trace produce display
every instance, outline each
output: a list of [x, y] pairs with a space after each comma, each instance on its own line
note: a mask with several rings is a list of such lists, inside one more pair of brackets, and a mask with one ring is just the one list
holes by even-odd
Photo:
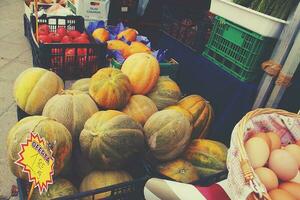
[[243, 6], [248, 7], [254, 10], [265, 14], [270, 15], [277, 18], [283, 19], [287, 19], [288, 16], [294, 7], [297, 6], [297, 5], [299, 1], [297, 0], [275, 0], [271, 1], [265, 0], [233, 0], [233, 2], [239, 4]]
[[[202, 160], [196, 156], [190, 158], [185, 156], [190, 148], [193, 148], [194, 144], [191, 140], [193, 132], [198, 132], [193, 137], [203, 136], [203, 132], [207, 131], [212, 119], [212, 108], [205, 99], [197, 95], [188, 96], [182, 99], [182, 93], [178, 84], [167, 76], [160, 76], [160, 68], [158, 60], [148, 52], [148, 48], [138, 41], [134, 41], [130, 44], [136, 47], [131, 49], [129, 53], [120, 70], [112, 67], [106, 67], [99, 70], [91, 77], [77, 80], [68, 88], [64, 90], [64, 85], [62, 79], [54, 73], [40, 68], [31, 68], [20, 74], [15, 83], [15, 95], [18, 106], [29, 114], [42, 115], [28, 117], [20, 121], [11, 129], [7, 140], [8, 146], [8, 158], [12, 172], [18, 177], [26, 180], [27, 176], [22, 171], [20, 167], [14, 164], [20, 149], [19, 143], [25, 140], [31, 131], [37, 133], [50, 143], [54, 143], [55, 173], [55, 180], [65, 177], [77, 186], [81, 183], [80, 191], [86, 191], [101, 188], [119, 183], [130, 181], [136, 176], [130, 168], [134, 168], [137, 162], [153, 158], [157, 160], [157, 165], [152, 168], [162, 175], [181, 182], [194, 182], [208, 175], [199, 172], [201, 168], [205, 168], [201, 164]], [[221, 171], [221, 166], [225, 165], [224, 157], [208, 152], [204, 149], [193, 149], [193, 155], [198, 155], [199, 151], [211, 158], [211, 163], [206, 170], [213, 174]], [[68, 194], [72, 187], [66, 182], [58, 189], [59, 182], [55, 182], [50, 194], [44, 194], [50, 197], [58, 192], [63, 196]], [[114, 42], [108, 41], [109, 48], [117, 48], [125, 44], [121, 39]], [[123, 32], [121, 37], [127, 37], [128, 40], [134, 39], [133, 31]], [[99, 193], [95, 199], [110, 196], [109, 192]], [[93, 37], [101, 39], [102, 35], [96, 32]], [[135, 53], [136, 49], [144, 49], [142, 53]], [[209, 147], [219, 149], [218, 145], [214, 144]], [[92, 196], [85, 199], [93, 199]], [[128, 174], [127, 170], [132, 174]]]
[[78, 191], [74, 185], [69, 181], [66, 179], [61, 178], [57, 178], [52, 185], [50, 185], [47, 192], [41, 194], [37, 191], [39, 190], [34, 190], [33, 194], [32, 195], [32, 199], [37, 200], [48, 200], [56, 198], [63, 196], [73, 195], [77, 193], [78, 193]]
[[48, 100], [53, 96], [59, 92], [64, 88], [63, 80], [58, 76], [54, 73], [45, 69], [41, 68], [29, 68], [24, 71], [19, 75], [15, 81], [14, 86], [13, 94], [15, 100], [17, 104], [22, 110], [31, 115], [41, 114], [44, 107]]
[[161, 76], [158, 80], [156, 85], [151, 91], [148, 95], [149, 98], [153, 100], [153, 101], [156, 105], [159, 111], [169, 106], [173, 105], [177, 103], [181, 97], [181, 92], [179, 87], [176, 82], [171, 79], [170, 78], [165, 76]]
[[299, 173], [300, 165], [300, 146], [295, 144], [289, 144], [285, 145], [281, 144], [280, 133], [272, 131], [273, 132], [254, 132], [250, 134], [248, 138], [245, 142], [245, 149], [252, 167], [254, 168], [256, 174], [265, 187], [269, 194], [272, 200], [287, 199], [299, 199], [300, 182], [296, 180]]
[[45, 138], [46, 141], [54, 146], [53, 151], [53, 156], [55, 160], [54, 168], [55, 176], [59, 175], [59, 174], [70, 160], [72, 149], [72, 137], [70, 133], [66, 127], [60, 123], [52, 119], [42, 116], [31, 116], [23, 119], [14, 125], [10, 130], [8, 134], [7, 141], [7, 149], [8, 161], [11, 172], [17, 177], [27, 180], [29, 175], [22, 171], [22, 167], [15, 164], [15, 162], [19, 157], [18, 153], [21, 151], [20, 143], [25, 143], [31, 131], [35, 133], [39, 133], [40, 136]]

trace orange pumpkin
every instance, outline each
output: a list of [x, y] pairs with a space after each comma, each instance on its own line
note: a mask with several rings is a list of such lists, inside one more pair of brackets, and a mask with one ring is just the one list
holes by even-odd
[[184, 98], [180, 101], [178, 102], [178, 106], [179, 106], [185, 109], [191, 113], [193, 117], [193, 129], [194, 127], [192, 138], [204, 138], [206, 134], [207, 133], [213, 117], [213, 110], [209, 102], [205, 100], [205, 99], [198, 95], [191, 95]]
[[129, 80], [127, 76], [118, 69], [112, 68], [101, 68], [97, 73], [92, 76], [90, 83], [89, 89], [89, 93], [91, 96], [100, 107], [107, 109], [121, 109], [127, 104], [132, 92], [132, 87]]
[[154, 103], [151, 99], [145, 96], [141, 95], [133, 95], [130, 99], [128, 105], [121, 111], [127, 114], [142, 125], [146, 122], [149, 117], [157, 111], [156, 105]]
[[124, 73], [128, 76], [130, 81], [133, 88], [133, 93], [136, 94], [146, 94], [151, 91], [151, 90], [156, 84], [158, 80], [160, 72], [160, 67], [158, 62], [156, 58], [153, 56], [149, 54], [145, 53], [136, 53], [127, 58], [123, 64], [121, 69], [123, 73]]
[[137, 30], [130, 28], [127, 29], [121, 32], [117, 35], [117, 39], [119, 39], [119, 40], [123, 37], [128, 41], [133, 42], [131, 41], [135, 41], [138, 34]]

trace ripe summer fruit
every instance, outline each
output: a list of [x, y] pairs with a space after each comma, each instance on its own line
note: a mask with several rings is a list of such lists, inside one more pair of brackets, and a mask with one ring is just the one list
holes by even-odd
[[124, 108], [127, 104], [131, 95], [132, 91], [132, 87], [129, 80], [127, 76], [119, 70], [114, 68], [102, 68], [95, 73], [92, 77], [90, 83], [89, 89], [89, 93], [96, 103], [101, 107], [107, 109], [120, 109]]
[[[121, 183], [130, 181], [133, 179], [130, 174], [126, 173], [128, 172], [123, 171], [119, 170], [121, 171], [93, 171], [88, 175], [84, 178], [80, 186], [80, 192], [88, 191], [97, 189], [110, 186]], [[102, 193], [100, 193], [95, 195], [94, 198], [92, 196], [83, 198], [83, 200], [102, 199], [111, 195], [110, 191]]]
[[88, 38], [80, 36], [80, 37], [75, 38], [73, 41], [75, 43], [83, 44], [87, 44], [91, 42], [88, 40]]
[[127, 114], [142, 125], [144, 125], [147, 120], [150, 116], [156, 112], [157, 112], [157, 108], [153, 101], [149, 98], [145, 96], [141, 95], [132, 95], [128, 103], [124, 109], [121, 111]]
[[270, 138], [271, 142], [271, 151], [275, 150], [276, 149], [280, 149], [281, 145], [281, 141], [280, 138], [278, 134], [274, 132], [267, 132], [266, 135]]
[[153, 114], [146, 122], [144, 126], [144, 131], [146, 140], [148, 144], [150, 151], [155, 158], [161, 161], [166, 161], [174, 159], [178, 157], [185, 149], [185, 148], [189, 143], [191, 136], [192, 128], [191, 124], [187, 118], [181, 113], [175, 110], [163, 110]]
[[62, 38], [61, 43], [67, 44], [72, 43], [72, 40], [70, 36], [66, 35]]
[[197, 170], [198, 172], [199, 177], [208, 176], [224, 171], [226, 169], [226, 165], [227, 151], [228, 151], [227, 147], [223, 144], [219, 142], [211, 140], [203, 139], [196, 139], [192, 141], [192, 142], [188, 147], [184, 155], [184, 158], [188, 161], [192, 163]]
[[41, 24], [40, 26], [39, 24], [38, 30], [38, 34], [41, 35], [48, 35], [50, 31], [49, 26], [46, 24]]
[[283, 181], [288, 181], [292, 179], [297, 176], [298, 170], [298, 164], [296, 160], [288, 151], [280, 149], [277, 149], [273, 151], [272, 152], [269, 159], [268, 166], [272, 171], [274, 171], [278, 178], [282, 180]]
[[68, 31], [67, 34], [69, 36], [73, 39], [78, 38], [76, 37], [80, 37], [81, 33], [79, 31], [75, 30], [70, 30], [72, 31]]
[[175, 82], [167, 76], [160, 76], [155, 86], [150, 92], [147, 96], [155, 103], [159, 111], [169, 106], [176, 104], [179, 100], [181, 96], [181, 92], [179, 87], [176, 82]]
[[199, 178], [196, 168], [189, 162], [182, 159], [178, 159], [173, 161], [172, 161], [158, 165], [157, 168], [160, 173], [175, 180], [176, 181], [184, 183], [191, 183], [200, 179]]
[[51, 32], [50, 34], [49, 32], [49, 36], [52, 40], [52, 42], [60, 43], [62, 39], [62, 35], [61, 35], [58, 33]]
[[262, 132], [257, 132], [259, 133], [253, 133], [250, 137], [250, 138], [257, 137], [262, 138], [264, 141], [265, 139], [265, 141], [268, 145], [271, 151], [272, 147], [272, 143], [271, 140], [267, 134]]
[[90, 80], [92, 79], [88, 78], [82, 78], [84, 79], [80, 79], [73, 83], [70, 89], [75, 90], [79, 90], [83, 92], [88, 94]]
[[265, 165], [268, 159], [270, 154], [270, 150], [268, 145], [265, 141], [265, 140], [259, 137], [252, 137], [254, 138], [250, 138], [245, 144], [245, 149], [250, 162], [252, 167], [255, 169], [259, 167], [261, 167]]
[[44, 107], [48, 100], [64, 88], [64, 84], [62, 79], [54, 73], [45, 69], [41, 68], [33, 67], [35, 68], [29, 68], [20, 74], [15, 81], [14, 86], [14, 97], [17, 104], [22, 110], [31, 115], [36, 115], [41, 114]]
[[284, 150], [288, 151], [293, 157], [296, 160], [298, 164], [299, 170], [300, 168], [300, 147], [298, 145], [294, 144], [289, 144], [291, 145], [287, 145], [285, 148], [284, 146]]
[[92, 163], [99, 168], [106, 169], [110, 169], [121, 168], [125, 163], [130, 161], [135, 156], [139, 153], [143, 152], [145, 147], [144, 140], [144, 136], [142, 126], [137, 122], [127, 115], [121, 112], [114, 110], [108, 110], [106, 111], [100, 111], [96, 113], [90, 118], [86, 122], [82, 131], [80, 135], [80, 146], [82, 151], [85, 156], [87, 156]]
[[198, 95], [190, 95], [180, 100], [177, 105], [182, 108], [188, 111], [192, 114], [193, 118], [193, 131], [192, 138], [204, 138], [206, 135], [208, 131], [214, 115], [213, 109], [209, 102], [205, 100], [205, 99]]
[[136, 94], [146, 94], [151, 91], [151, 90], [156, 84], [159, 77], [160, 71], [160, 67], [158, 62], [156, 58], [153, 56], [149, 54], [145, 53], [136, 53], [138, 54], [134, 54], [127, 58], [123, 64], [121, 69], [123, 73], [127, 75], [133, 88], [133, 93]]
[[82, 33], [80, 36], [80, 37], [84, 37], [88, 39], [89, 37], [86, 33]]
[[14, 125], [10, 130], [8, 134], [7, 141], [7, 148], [8, 162], [11, 170], [14, 175], [25, 180], [29, 179], [28, 178], [28, 173], [23, 172], [22, 168], [14, 163], [19, 157], [18, 153], [21, 151], [20, 143], [25, 143], [30, 134], [30, 130], [34, 133], [38, 133], [42, 137], [44, 137], [47, 142], [54, 145], [53, 152], [53, 156], [55, 160], [54, 167], [55, 176], [59, 175], [70, 159], [71, 154], [72, 150], [72, 137], [70, 133], [66, 127], [60, 123], [54, 120], [47, 117], [41, 116], [31, 116], [23, 119]]
[[92, 115], [98, 111], [97, 105], [96, 104], [89, 95], [80, 91], [72, 90], [65, 90], [54, 96], [47, 102], [43, 110], [43, 115], [55, 120], [61, 123], [69, 130], [73, 137], [73, 141], [78, 141], [79, 135], [82, 130], [87, 119], [89, 119]]
[[78, 192], [76, 188], [71, 182], [66, 179], [60, 178], [56, 178], [58, 179], [55, 179], [53, 184], [49, 185], [48, 191], [47, 192], [43, 192], [41, 196], [37, 188], [34, 191], [32, 195], [32, 199], [39, 200], [53, 199], [65, 196], [72, 195], [76, 194]]
[[39, 35], [38, 38], [38, 42], [40, 43], [44, 43], [42, 44], [47, 43], [51, 43], [52, 41], [51, 37], [48, 35]]
[[59, 27], [58, 29], [57, 27], [56, 33], [57, 33], [63, 37], [67, 35], [67, 30], [63, 27]]

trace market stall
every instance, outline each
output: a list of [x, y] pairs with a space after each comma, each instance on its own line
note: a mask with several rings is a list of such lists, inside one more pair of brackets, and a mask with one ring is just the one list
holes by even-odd
[[[130, 200], [175, 199], [231, 199], [236, 200], [247, 199], [299, 199], [300, 135], [300, 115], [286, 111], [268, 108], [252, 110], [253, 106], [275, 105], [281, 98], [299, 64], [299, 15], [300, 3], [296, 0], [280, 1], [238, 1], [214, 0], [201, 3], [196, 1], [178, 2], [167, 1], [162, 4], [156, 1], [73, 1], [43, 1], [25, 1], [24, 32], [31, 45], [33, 66], [19, 74], [15, 81], [13, 94], [17, 107], [18, 122], [10, 129], [7, 139], [7, 151], [10, 170], [17, 178], [20, 199], [126, 199]], [[280, 104], [287, 110], [292, 109], [289, 93]], [[151, 14], [157, 7], [161, 12], [160, 18]], [[274, 78], [284, 80], [274, 85], [270, 84]], [[294, 84], [288, 92], [298, 89]], [[273, 90], [269, 99], [269, 93], [262, 93]], [[297, 72], [294, 81], [298, 82]]]

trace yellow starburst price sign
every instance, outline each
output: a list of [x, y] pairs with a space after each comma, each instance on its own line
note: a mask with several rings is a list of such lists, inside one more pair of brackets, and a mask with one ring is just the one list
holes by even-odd
[[29, 194], [28, 198], [29, 200], [34, 188], [37, 187], [39, 188], [39, 192], [47, 191], [49, 184], [53, 184], [54, 164], [54, 159], [52, 155], [52, 151], [43, 137], [42, 139], [38, 134], [30, 133], [30, 138], [27, 139], [26, 143], [21, 143], [21, 150], [19, 153], [19, 159], [15, 163], [23, 168], [23, 172], [28, 173], [29, 181], [33, 183]]

